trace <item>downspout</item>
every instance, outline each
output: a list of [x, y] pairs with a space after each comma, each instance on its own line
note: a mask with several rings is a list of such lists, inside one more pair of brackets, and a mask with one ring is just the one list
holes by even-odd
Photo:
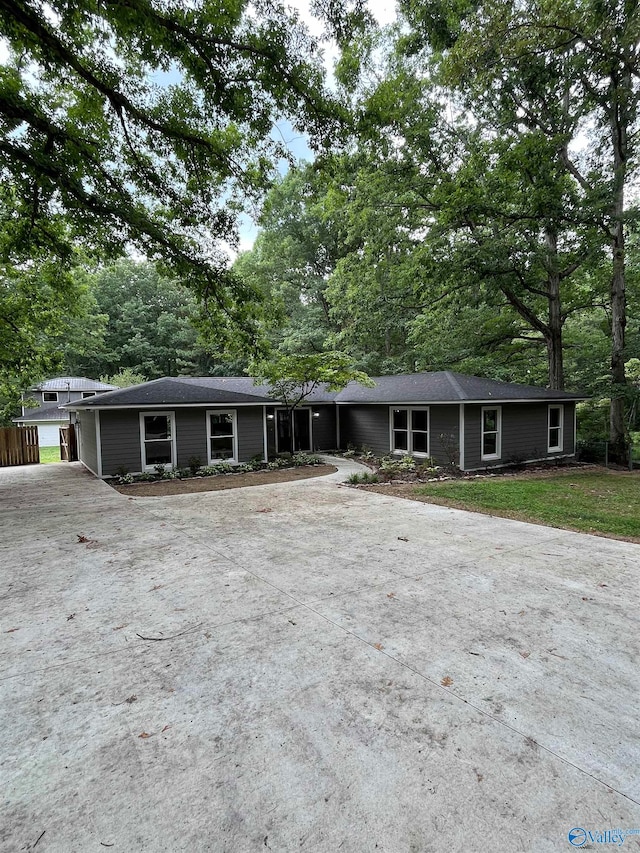
[[465, 408], [464, 403], [460, 403], [459, 406], [459, 467], [461, 471], [464, 471], [465, 461], [465, 455], [464, 451], [465, 441]]
[[267, 421], [267, 408], [265, 404], [263, 407], [263, 462], [268, 462], [268, 444]]
[[97, 475], [101, 480], [103, 477], [102, 453], [101, 442], [100, 413], [101, 411], [97, 408], [96, 413], [95, 427], [96, 435], [97, 474]]

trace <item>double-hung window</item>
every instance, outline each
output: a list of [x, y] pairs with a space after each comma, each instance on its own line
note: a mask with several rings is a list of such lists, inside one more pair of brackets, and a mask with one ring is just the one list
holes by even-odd
[[429, 452], [429, 408], [406, 407], [398, 408], [392, 407], [390, 411], [391, 419], [391, 451], [396, 453], [422, 455], [427, 456]]
[[501, 458], [501, 408], [486, 406], [482, 408], [481, 417], [481, 460], [492, 460]]
[[210, 465], [220, 461], [226, 461], [233, 462], [237, 461], [237, 441], [236, 414], [235, 410], [207, 411], [208, 445], [208, 461]]
[[548, 409], [548, 452], [563, 451], [563, 433], [564, 407], [561, 405], [550, 405]]
[[142, 470], [152, 470], [155, 466], [164, 466], [175, 467], [176, 462], [175, 427], [174, 416], [172, 412], [149, 412], [140, 414], [140, 423], [142, 454]]

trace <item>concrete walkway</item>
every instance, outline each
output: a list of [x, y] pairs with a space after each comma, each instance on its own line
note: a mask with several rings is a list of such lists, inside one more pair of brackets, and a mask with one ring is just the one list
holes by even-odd
[[[0, 469], [0, 621], [0, 711], [0, 851], [8, 851], [264, 851], [571, 851], [568, 833], [586, 849], [609, 849], [605, 830], [640, 830], [639, 546], [371, 494], [337, 485], [348, 473], [293, 483], [162, 498], [126, 498], [73, 463]], [[622, 849], [640, 849], [640, 835], [626, 835]]]

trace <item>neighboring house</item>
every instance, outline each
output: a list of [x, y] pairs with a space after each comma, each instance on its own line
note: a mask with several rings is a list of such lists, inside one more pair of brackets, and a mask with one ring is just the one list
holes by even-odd
[[65, 408], [75, 413], [80, 460], [100, 478], [123, 472], [153, 471], [154, 466], [187, 467], [193, 458], [204, 465], [223, 460], [238, 464], [256, 457], [266, 460], [279, 452], [297, 450], [327, 451], [365, 446], [378, 455], [392, 454], [431, 457], [441, 464], [453, 461], [463, 470], [478, 470], [520, 462], [569, 457], [575, 454], [575, 404], [583, 395], [488, 380], [447, 371], [375, 378], [371, 389], [352, 382], [339, 394], [320, 387], [293, 412], [293, 436], [288, 411], [269, 396], [269, 387], [254, 385], [252, 378], [164, 378], [101, 395], [97, 398], [67, 404]]
[[[21, 425], [37, 425], [38, 431], [39, 447], [59, 446], [59, 427], [68, 425], [70, 421], [69, 412], [61, 408], [62, 405], [89, 399], [100, 393], [116, 390], [117, 386], [92, 380], [84, 377], [57, 377], [33, 386], [23, 395], [22, 416], [13, 419], [14, 423]], [[33, 402], [34, 406], [28, 407], [23, 404], [27, 401]]]

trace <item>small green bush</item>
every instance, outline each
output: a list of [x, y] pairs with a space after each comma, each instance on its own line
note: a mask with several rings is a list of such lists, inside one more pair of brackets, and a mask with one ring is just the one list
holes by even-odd
[[200, 458], [196, 456], [191, 456], [188, 461], [188, 467], [190, 472], [192, 476], [196, 476], [202, 464]]
[[388, 481], [394, 478], [400, 478], [409, 474], [414, 474], [417, 468], [416, 461], [410, 455], [405, 455], [400, 457], [384, 457], [380, 463], [379, 472], [383, 479]]
[[291, 463], [295, 466], [317, 465], [322, 463], [318, 456], [306, 453], [307, 452], [297, 451], [291, 459]]
[[222, 461], [205, 467], [200, 472], [206, 476], [212, 476], [232, 473], [237, 470], [237, 466], [232, 465], [227, 462]]
[[367, 484], [374, 484], [379, 482], [379, 478], [378, 475], [372, 472], [360, 472], [358, 473], [352, 473], [348, 478], [347, 482], [352, 485]]
[[257, 471], [262, 469], [264, 464], [262, 458], [259, 456], [254, 456], [254, 457], [240, 466], [241, 470], [245, 472], [250, 472]]

